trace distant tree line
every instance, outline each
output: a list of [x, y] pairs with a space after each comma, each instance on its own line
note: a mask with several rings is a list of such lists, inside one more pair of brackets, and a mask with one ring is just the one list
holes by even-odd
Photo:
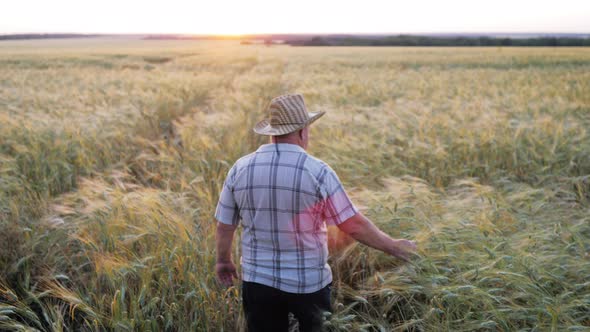
[[[238, 39], [242, 40], [242, 44], [250, 44], [254, 40], [262, 40], [266, 44], [284, 43], [295, 46], [528, 46], [571, 47], [590, 46], [590, 38], [561, 36], [557, 37], [553, 36], [524, 38], [503, 38], [484, 36], [477, 37], [455, 36], [429, 36], [407, 35], [383, 36], [335, 35], [314, 36], [310, 35], [261, 35], [243, 36], [187, 35], [159, 34], [161, 35], [154, 35], [140, 36], [146, 39], [176, 39], [180, 40], [191, 39], [219, 40]], [[0, 40], [48, 39], [63, 38], [82, 38], [108, 36], [99, 34], [54, 33], [36, 34], [18, 34], [0, 35]], [[138, 35], [128, 35], [137, 37]]]
[[20, 34], [0, 35], [0, 40], [16, 40], [39, 39], [50, 39], [71, 38], [78, 38], [97, 37], [101, 35], [95, 34], [66, 34], [60, 33], [62, 34]]
[[437, 37], [425, 36], [399, 35], [378, 38], [348, 37], [323, 37], [317, 36], [307, 40], [297, 40], [287, 41], [288, 44], [295, 46], [546, 46], [561, 47], [590, 46], [590, 38], [549, 37], [525, 38], [504, 38], [482, 37]]

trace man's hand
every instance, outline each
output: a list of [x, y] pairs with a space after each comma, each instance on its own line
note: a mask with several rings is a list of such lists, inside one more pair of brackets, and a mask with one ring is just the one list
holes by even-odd
[[405, 261], [409, 261], [410, 256], [415, 253], [417, 247], [415, 241], [408, 240], [404, 239], [397, 239], [393, 241], [393, 247], [391, 251], [392, 255]]
[[235, 225], [229, 225], [218, 222], [217, 224], [216, 237], [217, 260], [216, 267], [216, 275], [219, 282], [224, 286], [229, 287], [233, 285], [233, 277], [238, 278], [235, 265], [233, 263], [231, 257], [231, 250], [234, 233], [237, 226]]
[[233, 285], [233, 278], [238, 278], [236, 268], [232, 261], [227, 262], [216, 262], [216, 273], [218, 281], [225, 287], [229, 287]]

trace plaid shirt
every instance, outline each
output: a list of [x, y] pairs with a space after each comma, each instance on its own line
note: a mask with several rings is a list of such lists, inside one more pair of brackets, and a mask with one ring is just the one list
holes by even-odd
[[347, 196], [337, 175], [327, 164], [307, 154], [304, 149], [296, 144], [263, 144], [257, 151], [239, 159], [229, 171], [220, 196], [215, 215], [218, 221], [225, 224], [242, 225], [242, 254], [241, 263], [243, 280], [262, 284], [292, 293], [310, 293], [320, 290], [332, 281], [332, 273], [327, 261], [328, 256], [326, 223], [338, 224], [355, 215], [358, 211]]

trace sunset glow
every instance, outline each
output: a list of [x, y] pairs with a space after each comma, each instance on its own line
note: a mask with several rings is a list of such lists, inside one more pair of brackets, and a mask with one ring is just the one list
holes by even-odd
[[4, 3], [0, 16], [0, 33], [56, 32], [103, 33], [168, 33], [213, 34], [288, 33], [324, 33], [347, 32], [370, 33], [472, 32], [590, 32], [590, 2], [577, 0], [551, 1], [511, 1], [507, 0], [491, 1], [469, 1], [465, 0], [441, 1], [428, 0], [404, 2], [367, 0], [362, 2], [318, 1], [305, 0], [287, 3], [265, 0], [241, 1], [183, 1], [179, 0], [159, 1], [79, 1], [69, 0], [39, 1], [23, 0]]

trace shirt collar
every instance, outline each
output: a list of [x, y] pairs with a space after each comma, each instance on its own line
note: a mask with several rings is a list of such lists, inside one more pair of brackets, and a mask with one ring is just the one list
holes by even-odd
[[259, 147], [257, 151], [259, 152], [268, 151], [284, 151], [299, 152], [306, 153], [306, 151], [300, 146], [295, 144], [285, 143], [267, 143], [269, 144], [264, 144]]

